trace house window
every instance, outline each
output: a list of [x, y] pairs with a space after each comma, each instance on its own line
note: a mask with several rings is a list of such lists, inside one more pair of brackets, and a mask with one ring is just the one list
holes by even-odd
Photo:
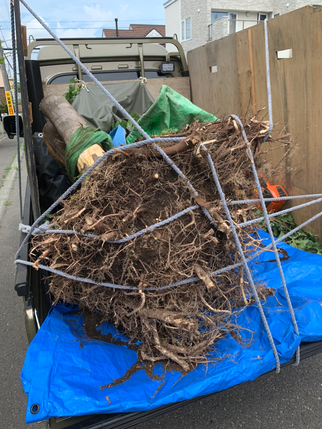
[[223, 17], [227, 17], [229, 13], [225, 12], [212, 11], [211, 14], [211, 23], [215, 22], [214, 21], [219, 19]]
[[263, 13], [259, 13], [258, 15], [258, 19], [259, 23], [261, 21], [265, 21], [265, 19], [268, 19], [268, 14]]
[[187, 18], [186, 21], [186, 40], [191, 39], [191, 18]]
[[191, 17], [190, 17], [181, 22], [181, 33], [182, 41], [191, 39]]
[[274, 14], [274, 18], [280, 16], [280, 13], [276, 13], [278, 14]]
[[181, 36], [183, 42], [185, 39], [185, 21], [182, 21], [181, 24]]

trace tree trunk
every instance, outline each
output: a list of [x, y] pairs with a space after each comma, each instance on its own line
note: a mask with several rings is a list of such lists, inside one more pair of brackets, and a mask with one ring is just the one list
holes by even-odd
[[[73, 135], [80, 126], [87, 128], [87, 123], [75, 110], [67, 101], [63, 96], [50, 95], [42, 100], [40, 104], [40, 109], [49, 120], [43, 129], [44, 139], [50, 154], [57, 162], [65, 164], [65, 153], [66, 147], [69, 143]], [[104, 154], [103, 148], [100, 145], [96, 144], [86, 150], [79, 156], [77, 166], [80, 173], [82, 173], [88, 169], [92, 164]]]
[[77, 163], [77, 167], [78, 171], [82, 174], [101, 157], [105, 152], [103, 148], [100, 145], [96, 144], [87, 149], [79, 155]]
[[48, 122], [44, 125], [43, 132], [43, 137], [48, 149], [48, 152], [57, 163], [65, 167], [65, 157], [66, 145], [65, 143], [54, 126], [50, 121], [46, 121]]
[[66, 99], [62, 96], [52, 95], [43, 99], [40, 104], [40, 109], [55, 127], [67, 146], [73, 135], [80, 126], [87, 128], [87, 123], [75, 110]]

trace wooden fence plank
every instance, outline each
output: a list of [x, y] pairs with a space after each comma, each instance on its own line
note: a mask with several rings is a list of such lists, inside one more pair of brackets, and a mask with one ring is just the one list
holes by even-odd
[[[215, 42], [211, 42], [197, 49], [188, 52], [188, 59], [190, 74], [192, 93], [192, 102], [205, 110], [215, 115], [220, 117], [234, 113], [240, 115], [239, 90], [238, 75], [236, 74], [237, 66], [236, 45], [235, 36], [221, 39]], [[212, 68], [216, 67], [216, 71]]]
[[[275, 135], [284, 130], [290, 133], [297, 148], [293, 156], [283, 164], [283, 174], [275, 179], [285, 186], [290, 195], [316, 193], [321, 192], [322, 174], [321, 125], [322, 103], [322, 7], [318, 8], [307, 6], [268, 21], [269, 50], [274, 130]], [[264, 24], [260, 24], [220, 40], [207, 44], [188, 53], [193, 102], [212, 113], [216, 111], [225, 114], [236, 113], [241, 115], [265, 108], [261, 114], [267, 117], [268, 100], [267, 95]], [[300, 223], [322, 210], [322, 203], [294, 212], [295, 220]], [[267, 153], [269, 164], [273, 165], [285, 154], [285, 149]], [[307, 227], [322, 239], [322, 218]], [[277, 59], [277, 52], [292, 48], [292, 58]], [[217, 73], [209, 75], [210, 60], [218, 67]]]

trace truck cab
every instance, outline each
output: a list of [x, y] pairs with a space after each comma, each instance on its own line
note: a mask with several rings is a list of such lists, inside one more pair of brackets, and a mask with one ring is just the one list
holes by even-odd
[[[181, 45], [175, 39], [171, 39], [171, 43], [163, 43], [163, 38], [157, 43], [158, 38], [142, 39], [104, 39], [72, 39], [64, 40], [65, 44], [99, 81], [104, 82], [128, 80], [135, 80], [141, 78], [152, 79], [159, 78], [180, 77], [188, 75], [188, 69]], [[42, 82], [47, 85], [69, 83], [71, 78], [76, 78], [85, 82], [91, 82], [90, 78], [77, 66], [64, 49], [55, 42], [43, 39], [39, 39], [32, 42], [28, 47], [28, 59], [32, 59], [34, 49], [38, 50], [37, 60], [40, 66]], [[173, 50], [168, 51], [165, 46]]]

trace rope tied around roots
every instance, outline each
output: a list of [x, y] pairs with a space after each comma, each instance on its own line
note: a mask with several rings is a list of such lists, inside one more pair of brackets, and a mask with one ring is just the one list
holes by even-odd
[[[186, 146], [186, 151], [172, 154], [170, 161], [182, 175], [179, 175], [164, 157], [150, 145], [123, 153], [119, 151], [106, 158], [84, 183], [75, 198], [63, 201], [64, 208], [52, 218], [58, 229], [96, 235], [94, 239], [79, 234], [44, 234], [33, 239], [30, 257], [36, 269], [42, 260], [53, 270], [63, 271], [68, 277], [53, 274], [50, 284], [50, 291], [57, 301], [76, 303], [93, 314], [99, 313], [101, 318], [122, 329], [132, 342], [143, 341], [139, 349], [142, 359], [153, 362], [164, 359], [176, 362], [185, 371], [212, 359], [206, 353], [230, 330], [238, 337], [238, 329], [232, 319], [242, 308], [254, 302], [254, 293], [243, 269], [223, 272], [215, 277], [212, 273], [240, 261], [240, 255], [229, 227], [208, 160], [208, 154], [213, 161], [227, 200], [252, 198], [255, 184], [251, 171], [251, 161], [244, 151], [247, 147], [241, 133], [237, 132], [231, 121], [223, 119], [220, 123], [192, 123], [183, 141], [196, 143]], [[251, 226], [237, 229], [237, 234], [246, 258], [262, 246], [255, 229]], [[244, 120], [253, 152], [262, 136], [263, 123]], [[231, 218], [236, 225], [255, 215], [251, 207], [231, 206]], [[262, 300], [272, 293], [265, 285], [256, 283], [257, 296]], [[210, 142], [206, 151], [195, 152], [199, 143]], [[208, 210], [218, 227], [213, 227], [203, 209]], [[256, 160], [257, 168], [264, 167], [262, 158]], [[113, 287], [102, 287], [101, 282], [107, 282]], [[104, 239], [112, 234], [114, 243]], [[162, 286], [176, 283], [170, 290]], [[279, 143], [289, 144], [288, 140], [278, 139]], [[148, 228], [157, 223], [159, 228]], [[125, 285], [118, 289], [112, 285]], [[188, 279], [190, 284], [180, 284]], [[144, 229], [144, 234], [136, 235]]]
[[71, 181], [74, 182], [76, 178], [79, 174], [77, 168], [77, 162], [80, 155], [82, 153], [87, 149], [96, 144], [102, 146], [104, 150], [110, 150], [113, 146], [112, 139], [108, 134], [98, 128], [97, 129], [91, 126], [85, 128], [81, 125], [73, 135], [66, 148], [66, 163], [68, 175]]

